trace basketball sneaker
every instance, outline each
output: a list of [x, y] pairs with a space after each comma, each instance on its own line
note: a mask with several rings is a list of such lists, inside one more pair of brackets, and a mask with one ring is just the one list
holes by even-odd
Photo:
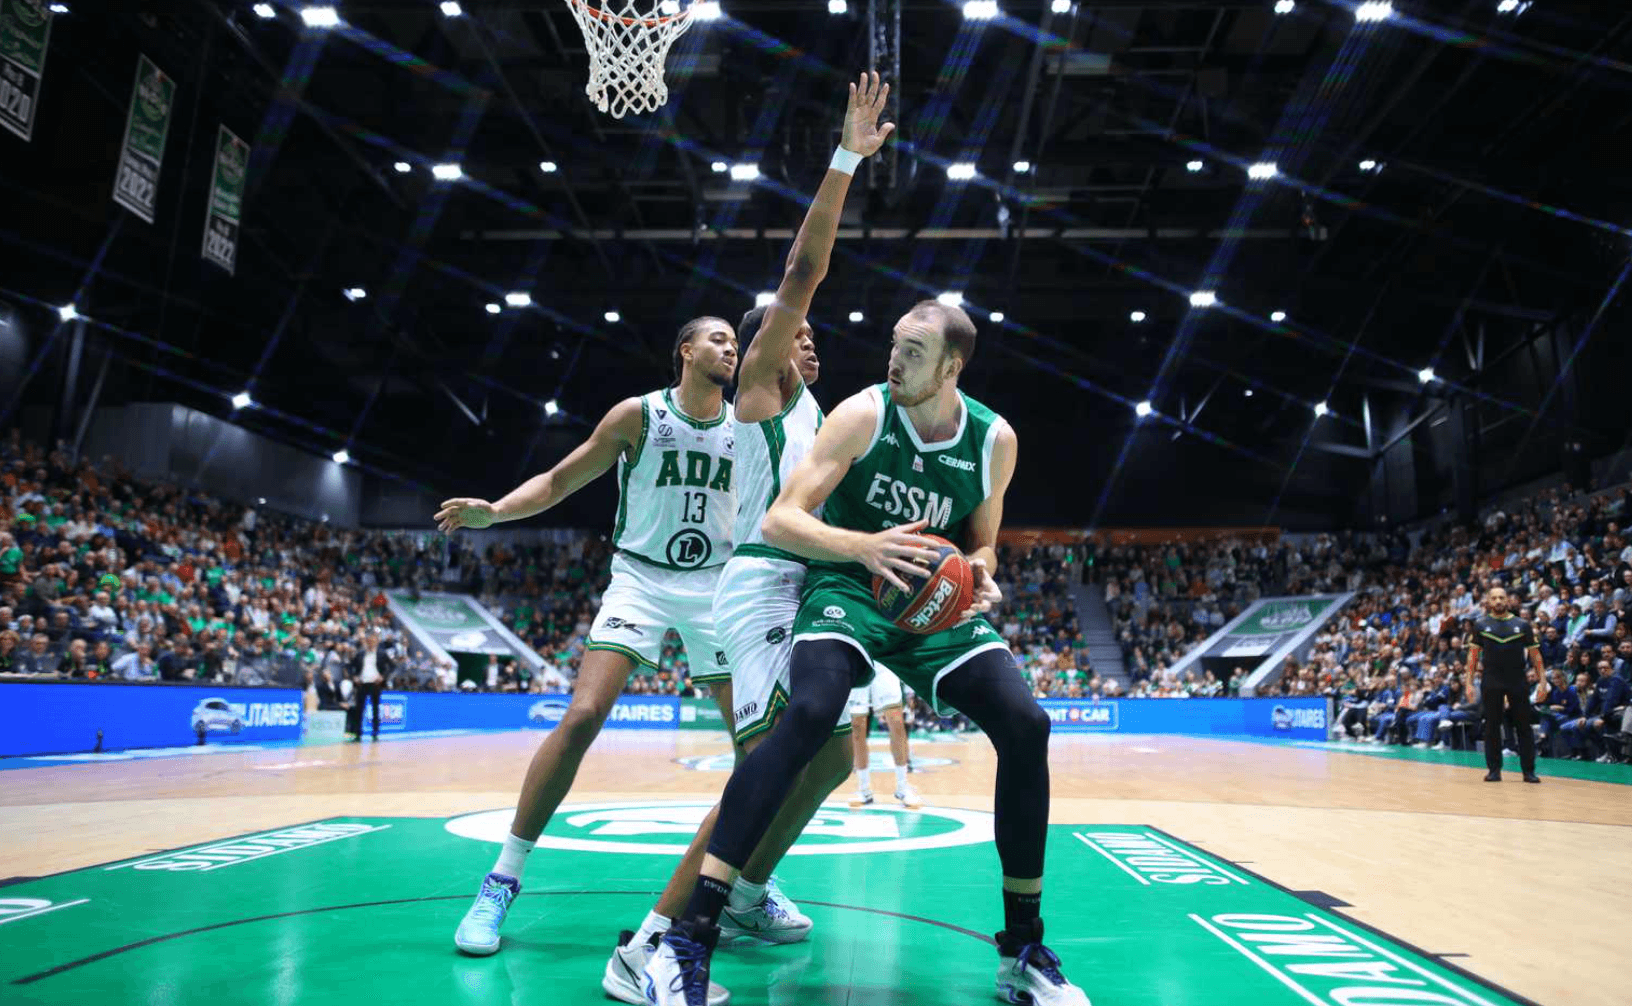
[[[633, 931], [623, 931], [606, 967], [602, 982], [602, 989], [609, 998], [637, 1006], [645, 1006], [648, 1002], [643, 987], [646, 966], [656, 951], [663, 933], [655, 933], [646, 942], [636, 943]], [[723, 987], [711, 982], [708, 987], [707, 1006], [726, 1006], [730, 996]]]
[[875, 802], [875, 798], [874, 793], [870, 790], [864, 790], [858, 792], [856, 796], [849, 801], [849, 805], [853, 807], [858, 807], [870, 805]]
[[720, 935], [720, 929], [710, 927], [705, 931], [683, 920], [661, 938], [645, 967], [643, 985], [645, 1000], [651, 1006], [719, 1006], [729, 1003], [729, 993], [721, 989], [722, 997], [716, 1001], [712, 997], [712, 984], [709, 980], [709, 959]]
[[455, 941], [457, 949], [472, 955], [484, 956], [494, 954], [500, 947], [499, 929], [506, 917], [509, 907], [520, 892], [519, 882], [513, 878], [491, 872], [485, 878], [474, 903], [465, 915], [456, 932]]
[[764, 897], [747, 909], [737, 910], [728, 905], [724, 908], [720, 917], [719, 935], [731, 941], [744, 938], [777, 944], [791, 944], [807, 939], [813, 922], [795, 909], [789, 911], [793, 904], [783, 895], [773, 899], [769, 883]]
[[804, 915], [792, 901], [781, 891], [778, 878], [773, 873], [766, 881], [766, 895], [772, 901], [791, 919], [797, 924], [802, 925], [808, 930], [813, 924], [809, 917]]
[[1030, 932], [999, 933], [995, 936], [1001, 958], [996, 980], [997, 997], [1004, 1002], [1029, 1006], [1092, 1006], [1084, 991], [1067, 980], [1060, 971], [1061, 962], [1057, 955], [1042, 944], [1043, 923], [1039, 919], [1034, 921]]
[[909, 782], [898, 787], [893, 797], [904, 806], [915, 809], [922, 806], [922, 800]]

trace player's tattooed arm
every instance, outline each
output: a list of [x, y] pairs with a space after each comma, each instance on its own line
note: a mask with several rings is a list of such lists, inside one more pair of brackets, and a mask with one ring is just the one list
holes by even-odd
[[631, 451], [639, 443], [642, 432], [642, 407], [639, 398], [629, 398], [617, 404], [602, 419], [589, 438], [551, 469], [533, 477], [496, 502], [473, 498], [456, 498], [445, 501], [435, 518], [444, 533], [461, 528], [484, 528], [494, 523], [524, 519], [553, 507], [605, 472], [626, 452]]

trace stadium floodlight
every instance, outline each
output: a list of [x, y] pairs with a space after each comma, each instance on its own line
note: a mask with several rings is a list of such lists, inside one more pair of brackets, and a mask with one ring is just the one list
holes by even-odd
[[263, 19], [271, 19], [276, 16], [276, 12], [272, 5], [268, 3], [256, 3], [253, 8], [254, 13], [259, 17]]
[[952, 180], [965, 181], [973, 179], [976, 174], [976, 166], [972, 163], [960, 162], [947, 165], [946, 171], [947, 177]]
[[615, 324], [621, 321], [621, 315], [616, 311], [607, 311], [603, 316], [605, 321], [609, 323]]
[[1191, 294], [1189, 299], [1192, 307], [1201, 308], [1209, 308], [1215, 306], [1217, 302], [1216, 292], [1212, 291], [1198, 291]]
[[1253, 397], [1255, 391], [1251, 388], [1246, 388], [1243, 393], [1245, 397]]
[[1358, 166], [1360, 171], [1365, 172], [1373, 172], [1379, 169], [1378, 161], [1371, 159], [1367, 159], [1360, 162]]
[[842, 15], [847, 13], [848, 7], [846, 0], [829, 0], [827, 7], [829, 13], [833, 15]]
[[74, 320], [80, 317], [76, 305], [71, 303], [58, 308], [59, 317], [62, 322], [66, 322]]
[[853, 311], [849, 313], [848, 318], [851, 323], [859, 323], [864, 321], [864, 314], [860, 311]]
[[1313, 407], [1314, 414], [1318, 418], [1323, 417], [1328, 414], [1329, 410], [1327, 402], [1323, 401], [1316, 403]]
[[559, 411], [559, 405], [556, 399], [551, 399], [546, 402], [544, 406], [544, 410], [547, 416], [554, 417]]
[[552, 174], [558, 172], [558, 166], [556, 162], [550, 161], [541, 161], [538, 168], [545, 174]]
[[1427, 384], [1434, 382], [1437, 378], [1434, 368], [1430, 366], [1420, 370], [1417, 375], [1420, 383]]
[[1147, 317], [1146, 312], [1137, 310], [1131, 312], [1130, 317], [1130, 321], [1137, 324], [1145, 321]]
[[69, 13], [69, 8], [66, 4], [60, 3], [51, 3], [48, 8], [54, 14], [64, 15]]
[[1274, 162], [1259, 162], [1248, 166], [1248, 177], [1255, 180], [1266, 180], [1274, 178], [1279, 174], [1278, 165]]
[[1006, 320], [1006, 314], [1001, 311], [995, 311], [990, 313], [989, 320], [994, 323], [1001, 324]]
[[729, 169], [729, 165], [723, 161], [715, 161], [711, 163], [711, 171], [714, 173], [726, 173]]
[[1281, 323], [1285, 321], [1287, 317], [1286, 311], [1273, 311], [1270, 316], [1270, 320], [1274, 323]]
[[433, 177], [441, 181], [451, 181], [460, 179], [463, 175], [461, 164], [456, 163], [434, 164], [432, 170]]
[[774, 292], [761, 292], [756, 294], [755, 301], [756, 307], [767, 307], [776, 302], [776, 296]]
[[1204, 168], [1204, 162], [1201, 160], [1191, 160], [1186, 163], [1186, 168], [1189, 173], [1200, 173]]
[[1071, 0], [1052, 0], [1051, 7], [1051, 13], [1058, 14], [1068, 14], [1071, 10]]
[[1154, 410], [1150, 401], [1144, 400], [1136, 404], [1135, 409], [1136, 415], [1141, 418], [1149, 416]]
[[300, 14], [303, 21], [307, 27], [316, 28], [331, 28], [336, 26], [341, 22], [336, 7], [325, 5], [314, 5], [302, 8]]
[[231, 403], [235, 410], [246, 408], [253, 404], [252, 396], [248, 390], [244, 390], [232, 396]]
[[734, 181], [750, 181], [760, 176], [760, 170], [757, 163], [740, 163], [729, 166], [729, 174]]
[[445, 17], [451, 18], [460, 17], [463, 13], [461, 5], [455, 0], [444, 0], [440, 5], [440, 10]]
[[672, 16], [679, 13], [679, 4], [678, 0], [664, 0], [659, 6], [660, 14]]
[[997, 0], [967, 0], [962, 7], [964, 17], [969, 20], [990, 20], [1001, 16]]
[[332, 459], [336, 464], [345, 465], [349, 463], [350, 459], [349, 452], [343, 448], [332, 454]]
[[505, 295], [505, 302], [507, 306], [518, 308], [530, 307], [532, 303], [532, 298], [528, 292], [510, 292]]
[[484, 306], [487, 313], [496, 315], [500, 313], [502, 309], [498, 303], [493, 302], [489, 302]]
[[396, 161], [393, 166], [395, 171], [400, 174], [408, 174], [412, 169], [411, 163], [404, 161]]
[[1023, 174], [1028, 173], [1032, 170], [1032, 166], [1031, 162], [1024, 160], [1020, 160], [1013, 163], [1013, 170], [1017, 173]]
[[699, 2], [692, 5], [692, 18], [695, 20], [708, 21], [720, 19], [724, 14], [719, 2]]
[[1531, 5], [1527, 0], [1500, 0], [1496, 9], [1499, 14], [1506, 14], [1521, 13]]
[[958, 307], [962, 305], [963, 301], [963, 293], [960, 291], [947, 291], [937, 295], [936, 299], [938, 303], [951, 307]]
[[1361, 3], [1354, 9], [1354, 15], [1357, 22], [1364, 23], [1377, 23], [1391, 18], [1394, 13], [1392, 3], [1387, 0], [1381, 0], [1381, 2], [1367, 2]]
[[1294, 10], [1296, 5], [1294, 0], [1277, 0], [1273, 8], [1275, 13], [1280, 15], [1289, 14]]
[[350, 301], [355, 302], [361, 300], [366, 299], [367, 295], [366, 289], [359, 287], [352, 287], [343, 291], [343, 295]]

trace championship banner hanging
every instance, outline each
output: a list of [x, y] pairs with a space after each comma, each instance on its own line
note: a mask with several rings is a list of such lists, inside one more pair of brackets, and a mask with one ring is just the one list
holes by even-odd
[[0, 124], [27, 142], [31, 140], [32, 128], [42, 83], [53, 15], [41, 0], [0, 0]]
[[150, 224], [155, 221], [158, 183], [176, 89], [176, 83], [142, 54], [139, 60], [114, 191], [114, 200]]
[[245, 143], [222, 125], [219, 130], [202, 250], [203, 259], [218, 265], [230, 274], [234, 273], [249, 148]]

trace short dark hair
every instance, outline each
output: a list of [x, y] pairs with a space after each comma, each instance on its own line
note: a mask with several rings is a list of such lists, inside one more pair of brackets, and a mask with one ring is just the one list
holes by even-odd
[[974, 324], [966, 312], [960, 307], [946, 305], [936, 300], [924, 300], [914, 305], [910, 313], [922, 316], [933, 315], [941, 319], [943, 331], [943, 360], [947, 354], [956, 354], [966, 367], [973, 354], [977, 335]]
[[736, 329], [739, 351], [739, 358], [746, 355], [747, 348], [752, 340], [759, 331], [769, 310], [769, 306], [762, 305], [753, 308], [744, 314]]
[[682, 347], [688, 344], [711, 323], [718, 323], [730, 327], [729, 321], [713, 316], [700, 316], [685, 323], [679, 331], [672, 352], [673, 381], [671, 387], [680, 385], [683, 368]]

